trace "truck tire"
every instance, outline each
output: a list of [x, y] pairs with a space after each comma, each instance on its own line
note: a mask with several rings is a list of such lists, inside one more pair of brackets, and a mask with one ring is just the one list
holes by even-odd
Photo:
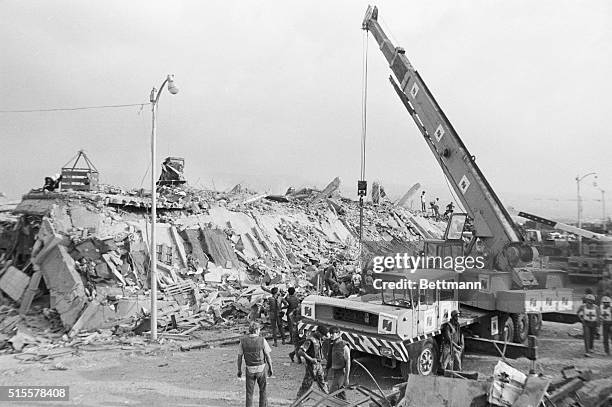
[[529, 319], [526, 313], [519, 313], [517, 314], [512, 314], [512, 319], [514, 326], [514, 333], [513, 338], [514, 342], [519, 343], [524, 343], [527, 339], [529, 327]]
[[507, 315], [503, 317], [503, 323], [501, 324], [500, 335], [499, 333], [500, 339], [500, 341], [506, 341], [504, 340], [512, 341], [514, 336], [514, 323], [512, 319], [509, 315]]
[[410, 365], [410, 373], [425, 376], [430, 376], [435, 375], [438, 369], [438, 352], [433, 341], [424, 341], [419, 352], [409, 361]]
[[530, 313], [532, 314], [528, 314], [529, 320], [529, 334], [532, 335], [538, 335], [541, 329], [542, 325], [542, 315], [539, 313]]

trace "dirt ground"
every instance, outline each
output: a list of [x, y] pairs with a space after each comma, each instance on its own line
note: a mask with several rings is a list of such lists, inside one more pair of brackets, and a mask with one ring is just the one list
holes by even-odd
[[[23, 355], [0, 355], [0, 385], [70, 385], [70, 402], [13, 403], [20, 406], [35, 405], [133, 406], [204, 406], [227, 407], [244, 405], [244, 382], [236, 378], [236, 346], [180, 352], [178, 341], [158, 345], [150, 344], [137, 346], [91, 347], [77, 355], [63, 355], [49, 360], [30, 363], [22, 361]], [[545, 322], [539, 340], [539, 358], [536, 364], [536, 371], [549, 375], [555, 374], [563, 366], [574, 365], [578, 368], [591, 368], [596, 375], [612, 375], [612, 358], [604, 355], [601, 342], [597, 342], [595, 348], [598, 353], [594, 358], [584, 358], [582, 340], [571, 337], [569, 333], [579, 332], [579, 325], [567, 325]], [[303, 366], [290, 362], [287, 353], [292, 349], [288, 344], [271, 348], [276, 376], [268, 380], [269, 406], [288, 406], [294, 399], [302, 379], [304, 370]], [[401, 383], [398, 370], [382, 367], [377, 359], [366, 356], [358, 358], [374, 375], [385, 392], [389, 391], [393, 385]], [[464, 369], [490, 375], [498, 358], [485, 356], [465, 355]], [[361, 369], [355, 368], [350, 380], [375, 389], [371, 380]], [[531, 365], [528, 360], [517, 360], [510, 363], [526, 373]], [[0, 405], [11, 405], [5, 402]]]

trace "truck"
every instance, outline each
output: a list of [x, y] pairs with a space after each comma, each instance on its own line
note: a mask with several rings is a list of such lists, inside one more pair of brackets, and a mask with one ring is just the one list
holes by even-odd
[[[491, 353], [501, 346], [513, 354], [533, 357], [533, 347], [524, 346], [529, 334], [537, 335], [541, 326], [543, 313], [561, 313], [573, 310], [572, 290], [564, 288], [566, 276], [562, 270], [539, 269], [533, 266], [538, 254], [525, 238], [505, 208], [420, 75], [407, 58], [403, 48], [394, 46], [379, 24], [377, 7], [369, 6], [361, 27], [374, 37], [393, 74], [389, 79], [394, 89], [422, 135], [466, 212], [452, 214], [442, 240], [424, 239], [423, 256], [458, 259], [472, 256], [480, 260], [479, 267], [465, 269], [459, 272], [452, 266], [436, 264], [432, 267], [379, 272], [373, 275], [373, 292], [356, 298], [334, 298], [316, 295], [306, 296], [301, 305], [302, 318], [298, 325], [299, 334], [306, 335], [320, 325], [340, 327], [344, 339], [352, 350], [380, 357], [384, 364], [393, 367], [399, 366], [405, 378], [408, 374], [433, 375], [438, 371], [443, 327], [449, 321], [452, 310], [460, 311], [460, 324], [466, 339], [466, 350], [473, 349]], [[469, 220], [471, 236], [466, 242], [463, 230]]]
[[[518, 216], [546, 226], [550, 228], [572, 234], [581, 238], [586, 239], [586, 242], [578, 240], [576, 249], [576, 253], [571, 253], [567, 258], [567, 269], [569, 279], [574, 282], [580, 282], [601, 279], [604, 272], [612, 272], [612, 236], [607, 235], [594, 232], [525, 212], [519, 212]], [[539, 243], [543, 240], [536, 234], [532, 235]]]

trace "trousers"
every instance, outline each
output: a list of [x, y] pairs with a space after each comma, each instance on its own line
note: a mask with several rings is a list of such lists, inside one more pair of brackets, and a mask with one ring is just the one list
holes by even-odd
[[299, 398], [310, 389], [312, 385], [316, 382], [318, 386], [323, 392], [328, 393], [328, 387], [324, 377], [324, 371], [320, 361], [313, 364], [307, 362], [305, 368], [305, 374], [301, 385], [299, 391], [298, 389], [297, 398]]
[[602, 339], [605, 353], [608, 354], [610, 353], [609, 343], [610, 337], [612, 334], [612, 322], [603, 322], [602, 325], [603, 336]]
[[451, 344], [445, 344], [443, 345], [441, 361], [442, 369], [447, 370], [460, 371], [462, 370], [461, 361], [461, 352], [455, 350], [451, 350]]
[[[330, 394], [344, 387], [345, 378], [345, 374], [344, 369], [335, 369], [331, 368], [330, 373], [331, 377], [329, 378], [330, 384]], [[335, 396], [341, 399], [346, 400], [346, 395], [344, 391], [342, 391]]]
[[271, 324], [274, 343], [275, 345], [277, 342], [277, 336], [280, 331], [280, 336], [282, 341], [284, 342], [285, 341], [285, 337], [283, 329], [283, 322], [281, 316], [277, 313], [271, 313], [270, 318], [270, 322]]
[[267, 385], [266, 368], [264, 371], [256, 373], [246, 373], [246, 407], [253, 407], [253, 396], [255, 383], [257, 383], [259, 388], [259, 407], [267, 407], [267, 398], [266, 389]]
[[585, 352], [589, 352], [593, 349], [594, 345], [594, 341], [595, 331], [597, 327], [597, 322], [589, 322], [585, 321], [583, 324], [583, 336], [585, 348]]

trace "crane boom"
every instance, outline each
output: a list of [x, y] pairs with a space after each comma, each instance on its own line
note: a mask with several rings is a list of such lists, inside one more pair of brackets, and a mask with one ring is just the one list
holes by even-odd
[[[362, 28], [373, 34], [396, 79], [391, 76], [390, 80], [395, 90], [413, 119], [465, 209], [474, 221], [474, 236], [481, 239], [494, 257], [499, 257], [508, 247], [513, 246], [518, 248], [523, 246], [524, 238], [476, 163], [475, 158], [468, 150], [419, 74], [406, 57], [404, 49], [394, 46], [377, 21], [378, 11], [377, 7], [369, 6], [363, 21]], [[493, 265], [499, 269], [506, 269], [496, 261]], [[524, 257], [525, 250], [519, 256]]]

